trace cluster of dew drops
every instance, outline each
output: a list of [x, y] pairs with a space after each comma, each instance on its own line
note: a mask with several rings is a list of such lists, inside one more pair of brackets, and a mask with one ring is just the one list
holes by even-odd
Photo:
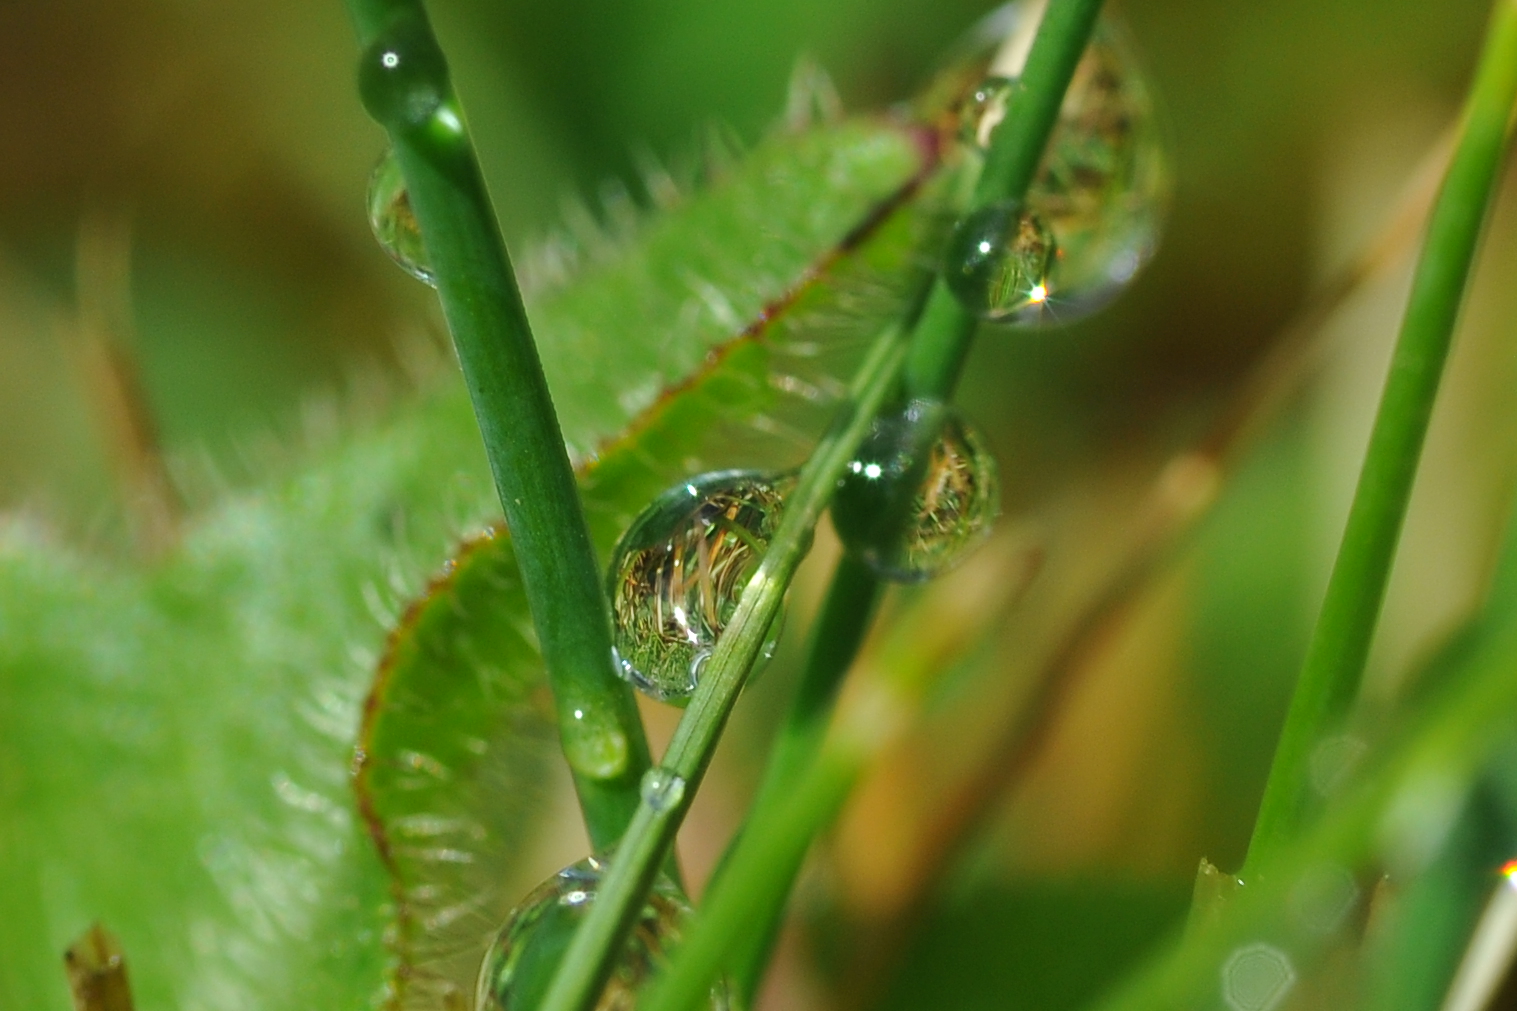
[[[1164, 155], [1147, 88], [1120, 32], [1103, 20], [1076, 71], [1042, 163], [1024, 201], [996, 203], [963, 217], [947, 241], [942, 270], [947, 287], [974, 318], [1023, 329], [1080, 318], [1105, 304], [1126, 286], [1153, 253], [1168, 187]], [[795, 474], [731, 469], [693, 477], [659, 496], [635, 520], [616, 547], [608, 574], [617, 672], [651, 698], [685, 705], [778, 527]], [[884, 580], [919, 583], [955, 567], [988, 536], [1000, 508], [997, 466], [978, 427], [950, 404], [915, 399], [882, 414], [843, 474], [832, 505], [833, 522], [845, 550]], [[488, 948], [477, 984], [478, 1011], [529, 1009], [541, 1000], [566, 942], [592, 906], [605, 870], [604, 859], [590, 858], [566, 868], [532, 892], [512, 911]], [[971, 164], [983, 158], [1014, 94], [1036, 14], [1025, 0], [991, 14], [976, 35], [989, 41], [965, 61], [983, 74], [958, 108], [956, 157]], [[428, 33], [407, 32], [404, 27], [370, 47], [360, 74], [367, 104], [415, 127], [442, 107], [448, 83]], [[653, 890], [598, 1009], [632, 1009], [641, 984], [662, 964], [690, 910], [675, 885], [663, 879]], [[369, 179], [368, 218], [381, 247], [406, 271], [430, 285], [436, 283], [397, 159], [387, 150]], [[642, 791], [651, 804], [683, 790], [683, 783], [654, 768]], [[722, 1010], [730, 1004], [725, 983], [717, 983], [708, 1006]], [[767, 659], [780, 630], [777, 618], [761, 654]]]

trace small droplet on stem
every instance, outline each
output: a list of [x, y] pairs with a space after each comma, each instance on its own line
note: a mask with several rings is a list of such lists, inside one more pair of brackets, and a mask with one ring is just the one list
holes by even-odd
[[400, 131], [414, 130], [425, 125], [448, 97], [450, 90], [449, 74], [445, 58], [423, 15], [408, 13], [396, 16], [362, 53], [359, 68], [359, 92], [365, 108], [373, 118], [388, 129]]
[[936, 401], [914, 399], [902, 408], [882, 415], [845, 471], [832, 505], [832, 521], [846, 549], [882, 578], [906, 583], [929, 579], [961, 563], [990, 533], [999, 510], [999, 481], [995, 461], [977, 427], [955, 409]]
[[995, 321], [1007, 320], [1024, 308], [1046, 301], [1049, 291], [1049, 275], [1056, 253], [1054, 237], [1039, 217], [1016, 202], [1006, 201], [986, 206], [970, 214], [956, 227], [948, 243], [944, 269], [945, 284], [969, 313], [981, 319]]
[[388, 255], [408, 273], [432, 287], [436, 287], [436, 278], [426, 251], [420, 227], [413, 211], [405, 181], [393, 149], [387, 148], [371, 174], [367, 198], [368, 221], [375, 238]]

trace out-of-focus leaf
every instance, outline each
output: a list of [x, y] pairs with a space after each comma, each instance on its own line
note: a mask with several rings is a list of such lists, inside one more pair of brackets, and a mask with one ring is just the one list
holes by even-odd
[[902, 965], [881, 1007], [888, 1010], [927, 1007], [956, 1011], [979, 1009], [1058, 1011], [1082, 1006], [1114, 980], [1182, 916], [1190, 898], [1185, 889], [1116, 881], [1048, 881], [986, 887], [937, 912], [920, 928], [919, 939]]

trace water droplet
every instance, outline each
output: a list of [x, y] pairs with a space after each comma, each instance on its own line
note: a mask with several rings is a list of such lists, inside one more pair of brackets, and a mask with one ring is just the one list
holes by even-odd
[[[1015, 322], [1069, 322], [1105, 305], [1127, 285], [1153, 254], [1168, 201], [1170, 182], [1164, 135], [1154, 111], [1152, 96], [1124, 31], [1103, 17], [1071, 83], [1041, 166], [1026, 196], [1026, 206], [1050, 231], [1057, 251], [1050, 268], [1044, 298], [1024, 303], [1013, 318]], [[989, 74], [964, 98], [959, 111], [959, 134], [965, 148], [977, 155], [988, 147], [1015, 88], [1020, 65], [1002, 65], [985, 54], [980, 57]], [[1016, 37], [1029, 12], [1027, 4], [1018, 4], [996, 24], [997, 40]]]
[[1015, 81], [1007, 77], [993, 75], [984, 78], [965, 99], [959, 114], [959, 134], [961, 142], [981, 149], [988, 148], [992, 131], [1004, 118], [1007, 104], [1015, 87]]
[[[694, 478], [661, 495], [640, 515], [617, 544], [609, 574], [617, 669], [635, 686], [654, 698], [677, 703], [687, 700], [778, 525], [785, 494], [793, 487], [794, 477], [746, 471], [722, 471]], [[771, 653], [781, 622], [777, 616], [763, 655]]]
[[424, 245], [420, 228], [414, 214], [399, 163], [392, 150], [388, 148], [371, 173], [367, 198], [368, 219], [375, 238], [392, 259], [414, 277], [434, 287], [436, 282]]
[[1296, 974], [1289, 958], [1283, 951], [1264, 943], [1255, 943], [1237, 949], [1228, 958], [1222, 969], [1222, 991], [1227, 1004], [1236, 1011], [1272, 1011], [1283, 999], [1295, 983]]
[[684, 779], [671, 771], [658, 767], [652, 767], [644, 774], [640, 786], [641, 797], [654, 811], [663, 812], [680, 804], [684, 797], [686, 784]]
[[901, 409], [882, 415], [845, 471], [832, 505], [833, 523], [845, 547], [883, 578], [907, 582], [926, 580], [957, 565], [989, 534], [999, 509], [999, 485], [995, 461], [977, 427], [958, 411], [935, 401], [913, 400]]
[[944, 281], [963, 306], [978, 318], [995, 321], [1010, 319], [1021, 310], [1046, 301], [1049, 296], [1049, 272], [1055, 256], [1054, 237], [1038, 216], [1015, 202], [1006, 201], [990, 205], [968, 215], [954, 230], [946, 247]]
[[[539, 1006], [571, 937], [592, 907], [608, 864], [591, 857], [564, 869], [534, 890], [510, 913], [485, 954], [477, 984], [475, 1007], [481, 1011], [528, 1011]], [[690, 912], [675, 886], [662, 876], [653, 888], [597, 1006], [597, 1011], [631, 1011], [642, 983], [663, 966]], [[712, 989], [707, 1009], [723, 1011], [729, 1006], [728, 986], [723, 980]]]
[[566, 757], [574, 771], [589, 778], [605, 780], [618, 778], [627, 768], [628, 747], [625, 735], [612, 724], [591, 728], [589, 720], [577, 720], [573, 726], [573, 731], [564, 733], [563, 744]]
[[361, 57], [359, 71], [359, 90], [365, 108], [376, 121], [392, 130], [413, 130], [427, 123], [447, 99], [450, 89], [448, 70], [444, 56], [423, 16], [418, 14], [402, 14], [395, 17], [365, 50]]

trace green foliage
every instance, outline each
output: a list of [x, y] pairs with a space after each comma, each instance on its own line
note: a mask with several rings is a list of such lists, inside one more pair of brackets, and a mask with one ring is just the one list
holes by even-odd
[[[444, 865], [438, 910], [479, 899], [467, 922], [500, 913], [502, 898], [470, 894], [485, 881], [500, 882], [543, 799], [531, 790], [498, 788], [530, 780], [548, 755], [540, 676], [505, 536], [483, 542], [458, 560], [446, 583], [422, 590], [450, 540], [491, 520], [490, 487], [466, 401], [452, 384], [367, 431], [349, 433], [290, 476], [217, 504], [191, 523], [179, 550], [145, 571], [82, 557], [25, 522], [8, 521], [0, 556], [1, 869], [8, 909], [0, 928], [5, 1004], [60, 1009], [66, 1000], [58, 953], [91, 919], [100, 918], [123, 938], [141, 1008], [357, 1006], [380, 1000], [391, 983], [392, 958], [431, 954], [414, 902], [418, 868]], [[789, 463], [816, 435], [870, 325], [899, 307], [898, 279], [921, 231], [904, 197], [926, 165], [911, 131], [885, 122], [852, 122], [768, 141], [744, 165], [532, 304], [566, 435], [586, 464], [584, 492], [601, 557], [642, 503], [677, 477], [708, 465]], [[355, 805], [348, 774], [363, 702], [402, 603], [421, 592], [425, 599], [400, 622], [365, 743], [376, 818], [389, 829], [396, 880], [388, 878]], [[784, 243], [758, 224], [785, 222]], [[454, 848], [474, 862], [453, 874]], [[490, 614], [487, 628], [462, 618]]]
[[[0, 1008], [63, 1008], [62, 947], [97, 916], [124, 938], [140, 1008], [448, 1006], [468, 995], [484, 938], [526, 886], [514, 869], [540, 829], [555, 761], [552, 709], [514, 555], [464, 392], [448, 382], [372, 424], [351, 425], [292, 469], [199, 509], [168, 556], [144, 565], [98, 558], [25, 517], [0, 515]], [[529, 300], [546, 370], [601, 560], [643, 505], [674, 482], [718, 467], [793, 467], [817, 444], [873, 334], [899, 317], [911, 278], [941, 235], [933, 132], [900, 122], [866, 119], [771, 138], [696, 194], [649, 193], [668, 213], [632, 223], [609, 201], [611, 228], [552, 243], [530, 271], [553, 282]], [[1104, 1006], [1127, 1008], [1215, 1002], [1218, 974], [1240, 950], [1278, 944], [1311, 987], [1348, 978], [1358, 929], [1312, 932], [1300, 923], [1301, 889], [1346, 866], [1364, 878], [1390, 865], [1410, 887], [1377, 903], [1387, 925], [1364, 949], [1376, 1009], [1435, 1007], [1492, 882], [1490, 867], [1511, 845], [1512, 799], [1502, 774], [1512, 727], [1511, 579], [1494, 592], [1488, 614], [1427, 670], [1416, 702], [1359, 727], [1371, 755], [1365, 774], [1331, 797], [1317, 831], [1282, 843], [1280, 870], [1201, 933], [1145, 964]], [[1204, 543], [1194, 623], [1204, 755], [1174, 789], [1204, 781], [1228, 801], [1195, 814], [1218, 862], [1240, 844], [1282, 671], [1294, 660], [1310, 495], [1297, 430], [1234, 487], [1234, 502]], [[927, 918], [899, 966], [894, 1003], [1070, 1007], [1096, 996], [1172, 922], [1182, 900], [1176, 882], [1052, 884], [1000, 879]], [[1011, 507], [1079, 468], [1112, 465], [1095, 498], [1121, 487], [1123, 465], [1091, 451], [1101, 425], [1139, 432], [1156, 416], [1123, 409], [1186, 384], [1166, 354], [1163, 383], [1122, 375], [1123, 395], [1104, 403], [1143, 335], [1106, 345], [1064, 332], [990, 353], [1017, 374], [983, 368], [973, 379], [1016, 424]], [[990, 676], [1042, 664], [1039, 620], [1058, 629], [1056, 613], [963, 645], [978, 656], [955, 681], [987, 713]], [[1228, 297], [1207, 279], [1227, 221], [1212, 222], [1176, 300], [1154, 317], [1182, 332], [1196, 305]], [[1257, 257], [1238, 314], [1256, 297], [1283, 313], [1280, 279], [1300, 257]], [[816, 825], [830, 821], [862, 767], [863, 758], [828, 781]], [[873, 583], [858, 593], [856, 627], [833, 664], [840, 676], [871, 609]], [[791, 759], [818, 749], [825, 710], [799, 729]], [[1025, 467], [1031, 444], [1065, 458], [1052, 467]], [[886, 605], [928, 615], [933, 590]], [[798, 855], [753, 900], [771, 906]], [[1067, 553], [1053, 567], [1055, 586], [1078, 585]], [[1164, 447], [1173, 433], [1143, 433], [1133, 444]], [[789, 840], [803, 853], [815, 824]], [[973, 739], [973, 719], [950, 729]]]

